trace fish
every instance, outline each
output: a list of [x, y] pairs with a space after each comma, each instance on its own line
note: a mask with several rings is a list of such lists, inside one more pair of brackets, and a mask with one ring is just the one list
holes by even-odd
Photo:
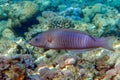
[[54, 29], [46, 31], [45, 31], [32, 38], [29, 42], [30, 45], [37, 47], [48, 49], [65, 50], [82, 50], [91, 49], [100, 48], [98, 47], [104, 48], [109, 50], [114, 51], [114, 50], [112, 46], [114, 41], [114, 37], [113, 36], [107, 37], [98, 38], [90, 36], [90, 35], [81, 31], [72, 29]]

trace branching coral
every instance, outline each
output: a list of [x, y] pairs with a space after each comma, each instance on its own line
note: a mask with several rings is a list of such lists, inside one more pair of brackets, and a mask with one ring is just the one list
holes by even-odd
[[73, 28], [74, 27], [74, 23], [71, 23], [73, 22], [69, 19], [67, 19], [61, 16], [59, 16], [51, 18], [49, 24], [50, 28], [54, 28], [52, 29], [59, 28]]

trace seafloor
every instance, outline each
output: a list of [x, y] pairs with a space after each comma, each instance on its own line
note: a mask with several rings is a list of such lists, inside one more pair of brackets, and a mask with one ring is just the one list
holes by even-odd
[[[0, 0], [0, 80], [120, 80], [120, 39], [119, 41], [120, 33], [120, 0]], [[113, 47], [116, 51], [110, 51], [106, 49], [100, 48], [94, 49], [90, 51], [82, 52], [73, 52], [65, 50], [59, 50], [45, 49], [31, 46], [28, 43], [29, 40], [38, 33], [44, 31], [51, 29], [57, 29], [55, 28], [65, 29], [63, 28], [70, 29], [74, 29], [86, 32], [87, 33], [92, 36], [97, 37], [102, 37], [113, 36], [117, 39], [113, 42]]]

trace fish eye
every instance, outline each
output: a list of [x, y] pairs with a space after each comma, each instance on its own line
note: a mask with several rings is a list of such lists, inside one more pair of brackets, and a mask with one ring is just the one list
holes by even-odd
[[35, 41], [38, 41], [38, 38], [36, 38]]

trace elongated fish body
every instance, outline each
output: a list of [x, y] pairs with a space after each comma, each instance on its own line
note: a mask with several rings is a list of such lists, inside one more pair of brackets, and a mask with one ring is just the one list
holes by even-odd
[[39, 47], [50, 49], [65, 49], [69, 50], [69, 49], [73, 50], [78, 49], [88, 49], [102, 47], [113, 51], [114, 49], [112, 48], [113, 38], [113, 37], [100, 38], [96, 38], [91, 36], [87, 34], [76, 30], [66, 29], [56, 29], [52, 30], [49, 30], [37, 35], [37, 36], [32, 39], [31, 39], [29, 43], [34, 46]]

